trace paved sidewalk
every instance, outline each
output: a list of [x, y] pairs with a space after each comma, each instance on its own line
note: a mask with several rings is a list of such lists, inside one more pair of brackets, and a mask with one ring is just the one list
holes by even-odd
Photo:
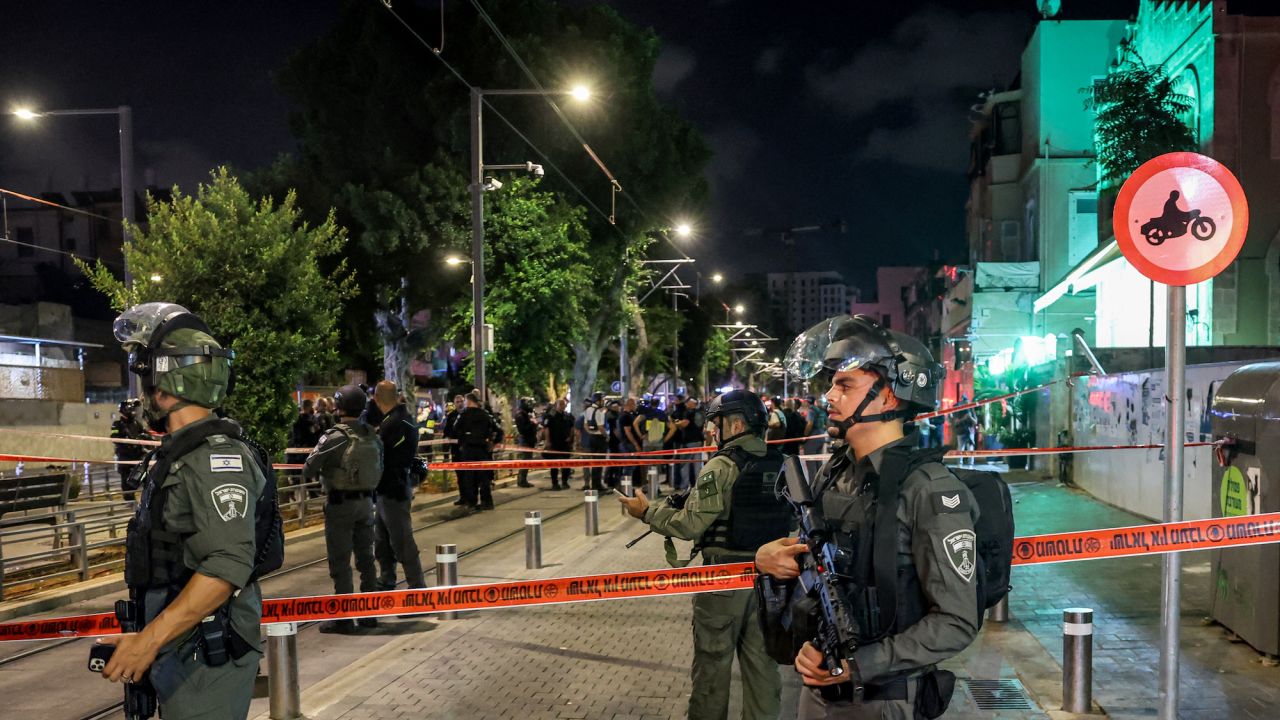
[[[312, 720], [372, 718], [685, 718], [691, 654], [690, 598], [674, 597], [475, 612], [455, 621], [406, 621], [383, 645], [320, 679], [305, 667], [317, 659], [303, 655], [303, 711]], [[946, 719], [1074, 717], [1061, 711], [1061, 609], [1083, 605], [1095, 608], [1094, 695], [1103, 712], [1117, 718], [1155, 717], [1159, 634], [1159, 561], [1152, 559], [1119, 559], [1016, 568], [1009, 624], [988, 623], [972, 647], [945, 665], [961, 678]], [[1188, 556], [1184, 578], [1182, 718], [1272, 717], [1280, 691], [1280, 669], [1262, 667], [1254, 650], [1227, 642], [1220, 628], [1201, 625], [1208, 598], [1207, 557]], [[628, 551], [623, 545], [645, 527], [621, 516], [613, 502], [601, 502], [601, 536], [584, 538], [582, 516], [575, 512], [544, 525], [545, 567], [539, 571], [524, 570], [522, 540], [513, 539], [482, 550], [462, 561], [463, 583], [505, 578], [565, 576], [663, 567], [661, 540], [652, 536]], [[1012, 475], [1019, 535], [1142, 523], [1137, 518], [1097, 502], [1083, 493], [1049, 483], [1029, 482], [1030, 474]], [[1010, 680], [1025, 687], [1026, 709], [979, 709], [967, 680]], [[793, 718], [799, 686], [794, 673], [784, 667], [783, 718]], [[251, 716], [266, 717], [265, 699], [259, 699]], [[732, 717], [738, 717], [736, 674]]]

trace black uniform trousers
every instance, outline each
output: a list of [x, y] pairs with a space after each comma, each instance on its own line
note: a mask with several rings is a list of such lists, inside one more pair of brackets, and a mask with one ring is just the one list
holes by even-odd
[[[494, 478], [493, 470], [464, 470], [458, 472], [460, 498], [464, 504], [473, 506], [480, 505], [493, 505], [492, 486]], [[492, 451], [485, 445], [458, 445], [459, 460], [464, 462], [493, 460]]]

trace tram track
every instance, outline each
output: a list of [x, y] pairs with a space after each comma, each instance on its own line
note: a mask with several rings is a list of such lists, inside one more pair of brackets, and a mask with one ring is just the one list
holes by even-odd
[[[91, 638], [66, 638], [0, 658], [0, 668], [6, 667]], [[463, 558], [525, 533], [522, 524], [513, 529], [459, 553], [459, 558]], [[265, 576], [260, 582], [266, 583], [327, 562], [327, 557], [322, 556], [296, 564]], [[102, 720], [119, 715], [123, 709], [123, 701], [119, 701], [80, 716], [78, 720]], [[470, 516], [450, 517], [425, 523], [413, 530], [414, 535], [469, 517]], [[579, 504], [572, 504], [545, 517], [544, 522], [550, 521], [578, 510]], [[318, 625], [320, 620], [299, 624], [299, 631]], [[424, 565], [424, 573], [433, 573], [438, 565], [433, 562], [428, 566]], [[406, 581], [400, 580], [396, 587], [403, 587]], [[513, 498], [510, 502], [521, 498]]]

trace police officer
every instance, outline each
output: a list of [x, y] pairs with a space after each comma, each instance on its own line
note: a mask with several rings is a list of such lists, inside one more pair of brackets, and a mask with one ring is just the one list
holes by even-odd
[[[456, 423], [459, 460], [465, 462], [493, 461], [492, 449], [496, 438], [500, 438], [502, 430], [497, 420], [483, 407], [480, 392], [473, 389], [465, 398], [465, 406]], [[493, 470], [459, 470], [460, 488], [467, 487], [468, 494], [463, 498], [471, 509], [482, 511], [493, 510], [492, 486], [494, 477]], [[464, 473], [467, 477], [464, 485]]]
[[[113, 421], [110, 433], [111, 439], [136, 440], [145, 439], [147, 433], [136, 417], [136, 412], [140, 404], [138, 400], [127, 400], [119, 403], [117, 419]], [[135, 468], [133, 461], [141, 460], [146, 453], [145, 446], [134, 443], [118, 442], [114, 444], [116, 462], [124, 461], [129, 463], [115, 466], [120, 478], [125, 500], [134, 499], [134, 492], [125, 488], [126, 481]], [[107, 490], [111, 489], [107, 481]]]
[[[345, 385], [333, 395], [339, 422], [323, 434], [305, 462], [303, 473], [305, 479], [321, 478], [326, 495], [324, 508], [326, 545], [329, 571], [336, 594], [354, 593], [351, 559], [354, 553], [356, 567], [360, 575], [360, 592], [372, 592], [378, 589], [374, 552], [375, 490], [382, 479], [383, 445], [375, 429], [360, 419], [368, 401], [364, 390], [355, 385]], [[356, 630], [350, 619], [324, 621], [319, 628], [322, 633], [350, 633]], [[375, 618], [362, 618], [357, 621], [360, 627], [377, 627]]]
[[[706, 418], [719, 428], [719, 449], [708, 462], [684, 502], [651, 505], [639, 489], [633, 498], [619, 497], [630, 514], [649, 524], [653, 531], [667, 536], [667, 561], [675, 567], [688, 563], [677, 558], [670, 536], [693, 541], [707, 564], [748, 561], [762, 541], [789, 532], [791, 521], [790, 510], [776, 498], [774, 489], [783, 456], [764, 442], [767, 414], [760, 397], [747, 390], [734, 390], [715, 398], [706, 410]], [[754, 590], [696, 594], [693, 600], [694, 654], [688, 716], [691, 720], [723, 720], [728, 714], [731, 669], [736, 651], [742, 678], [744, 719], [778, 718], [781, 682], [777, 664], [765, 653]]]
[[384, 379], [375, 385], [371, 407], [376, 407], [383, 417], [377, 429], [383, 449], [383, 472], [376, 490], [375, 554], [380, 569], [379, 584], [383, 590], [395, 589], [396, 581], [396, 561], [402, 563], [409, 588], [420, 588], [426, 585], [418, 549], [412, 530], [411, 505], [417, 479], [410, 468], [417, 454], [418, 430], [406, 406], [398, 401], [396, 385]]
[[[786, 356], [787, 371], [805, 380], [826, 372], [830, 379], [828, 423], [839, 443], [812, 482], [815, 498], [844, 558], [845, 591], [859, 624], [858, 647], [845, 651], [844, 673], [833, 676], [812, 644], [806, 641], [793, 662], [804, 683], [797, 715], [801, 720], [883, 718], [937, 717], [950, 697], [955, 678], [933, 667], [963, 650], [975, 638], [980, 618], [974, 526], [979, 512], [968, 488], [937, 461], [914, 463], [916, 434], [906, 435], [903, 423], [934, 407], [942, 370], [922, 344], [910, 337], [884, 328], [869, 317], [841, 315], [820, 323], [797, 338]], [[808, 549], [794, 538], [780, 538], [761, 547], [756, 554], [757, 570], [777, 580], [797, 578], [796, 555]]]
[[148, 302], [128, 309], [114, 323], [114, 334], [129, 354], [129, 370], [140, 377], [141, 408], [152, 429], [166, 432], [158, 452], [149, 455], [140, 474], [142, 497], [126, 541], [126, 578], [131, 598], [128, 614], [142, 624], [141, 631], [99, 641], [116, 647], [102, 674], [110, 680], [137, 684], [129, 692], [152, 687], [165, 720], [200, 717], [246, 718], [261, 652], [260, 642], [261, 595], [255, 579], [259, 544], [254, 527], [266, 480], [257, 451], [240, 438], [240, 425], [213, 414], [230, 392], [232, 352], [221, 347], [202, 320], [177, 304]]

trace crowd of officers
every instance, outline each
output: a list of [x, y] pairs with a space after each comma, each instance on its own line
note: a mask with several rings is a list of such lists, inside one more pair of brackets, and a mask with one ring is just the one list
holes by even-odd
[[[600, 455], [716, 444], [711, 460], [669, 477], [675, 491], [653, 504], [641, 489], [618, 498], [628, 512], [668, 538], [667, 561], [684, 566], [700, 553], [706, 563], [752, 561], [758, 571], [757, 590], [694, 594], [692, 691], [687, 715], [695, 720], [728, 718], [731, 667], [736, 657], [742, 676], [742, 717], [757, 720], [779, 716], [781, 664], [792, 665], [804, 683], [797, 715], [803, 720], [939, 717], [951, 695], [955, 678], [936, 666], [970, 644], [981, 622], [980, 576], [973, 555], [978, 507], [968, 487], [940, 462], [942, 451], [920, 451], [911, 420], [934, 407], [941, 371], [922, 344], [862, 316], [837, 316], [798, 337], [787, 357], [788, 372], [831, 386], [822, 400], [764, 401], [748, 390], [733, 390], [704, 403], [678, 396], [665, 411], [652, 401], [587, 399], [575, 415], [561, 399], [538, 416], [529, 402], [515, 410], [518, 442], [527, 456], [540, 442], [545, 457], [559, 459], [576, 450]], [[259, 576], [281, 566], [282, 542], [274, 503], [264, 504], [271, 471], [263, 453], [217, 410], [234, 384], [230, 352], [222, 349], [199, 319], [177, 305], [150, 302], [123, 313], [114, 327], [144, 388], [139, 409], [151, 429], [168, 434], [129, 480], [143, 495], [127, 540], [126, 573], [134, 630], [104, 641], [115, 648], [101, 673], [110, 680], [151, 687], [165, 717], [245, 717], [261, 652]], [[303, 476], [323, 484], [326, 546], [335, 593], [354, 593], [353, 559], [361, 592], [395, 588], [399, 564], [410, 587], [426, 586], [408, 512], [415, 489], [426, 474], [417, 452], [419, 431], [394, 384], [381, 381], [371, 391], [349, 384], [301, 415], [296, 431], [316, 432], [315, 446], [305, 457]], [[839, 592], [856, 617], [856, 643], [837, 649], [838, 668], [813, 643], [814, 606], [797, 583], [807, 546], [795, 538], [793, 517], [778, 490], [784, 452], [800, 453], [818, 426], [836, 442], [810, 486], [825, 537], [837, 545]], [[444, 426], [458, 460], [488, 460], [503, 434], [495, 415], [474, 394], [456, 399]], [[491, 472], [460, 475], [460, 505], [492, 509]], [[897, 540], [888, 574], [869, 543], [886, 536]], [[353, 634], [377, 621], [328, 620], [320, 631]], [[592, 471], [583, 477], [583, 488], [616, 484], [624, 474]], [[886, 502], [895, 527], [874, 532], [878, 506]], [[678, 557], [671, 537], [694, 542], [691, 556]], [[569, 488], [571, 473], [552, 474], [552, 489]], [[886, 609], [877, 604], [877, 592], [896, 601]]]

